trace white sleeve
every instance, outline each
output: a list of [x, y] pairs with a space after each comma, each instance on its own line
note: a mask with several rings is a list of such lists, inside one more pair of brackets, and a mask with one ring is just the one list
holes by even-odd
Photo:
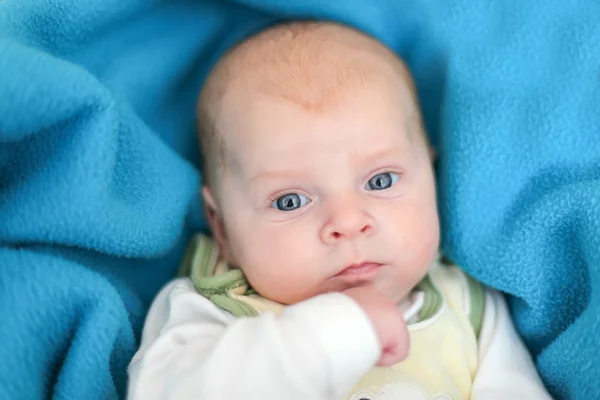
[[486, 294], [486, 303], [483, 323], [479, 339], [479, 368], [475, 377], [471, 396], [472, 400], [533, 399], [538, 400], [551, 399], [538, 374], [531, 357], [520, 337], [517, 333], [510, 317], [504, 297], [498, 292], [487, 289]]
[[140, 348], [129, 365], [128, 400], [184, 399], [245, 399], [328, 400], [343, 397], [374, 364], [381, 354], [375, 332], [367, 316], [353, 300], [340, 293], [324, 294], [289, 307], [279, 316], [269, 313], [250, 318], [236, 318], [220, 309], [207, 299], [196, 293], [189, 278], [181, 278], [170, 283], [159, 293], [148, 314]]

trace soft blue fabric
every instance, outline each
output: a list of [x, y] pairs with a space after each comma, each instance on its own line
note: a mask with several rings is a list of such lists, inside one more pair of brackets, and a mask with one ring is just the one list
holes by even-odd
[[0, 399], [111, 399], [125, 396], [126, 366], [135, 351], [145, 312], [154, 294], [175, 272], [187, 238], [194, 230], [205, 229], [199, 197], [194, 117], [194, 99], [211, 63], [234, 41], [280, 18], [313, 17], [340, 20], [372, 33], [405, 57], [417, 79], [428, 128], [438, 151], [439, 192], [444, 248], [452, 259], [481, 281], [512, 294], [510, 302], [519, 329], [533, 353], [543, 379], [557, 399], [593, 399], [600, 393], [600, 114], [600, 4], [595, 0], [328, 0], [165, 1], [149, 0], [4, 0], [0, 2], [0, 361]]

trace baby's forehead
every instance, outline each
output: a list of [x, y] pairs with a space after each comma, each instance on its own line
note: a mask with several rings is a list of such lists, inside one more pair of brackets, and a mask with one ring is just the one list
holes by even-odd
[[[370, 141], [385, 143], [406, 143], [410, 141], [411, 119], [415, 114], [407, 114], [407, 109], [400, 104], [401, 97], [395, 99], [387, 95], [380, 95], [383, 90], [380, 85], [372, 85], [348, 93], [336, 105], [326, 109], [308, 110], [294, 102], [257, 93], [252, 97], [247, 95], [232, 96], [227, 99], [222, 118], [219, 122], [219, 130], [223, 136], [223, 140], [229, 150], [228, 154], [232, 159], [252, 157], [254, 151], [260, 149], [262, 154], [270, 154], [281, 149], [294, 149], [321, 148], [330, 144], [337, 138], [346, 141], [359, 136], [366, 138]], [[335, 146], [330, 149], [335, 152]]]
[[[413, 135], [412, 130], [420, 129], [419, 123], [411, 124], [412, 120], [420, 118], [416, 103], [407, 85], [391, 84], [382, 79], [355, 87], [350, 86], [338, 91], [335, 98], [317, 107], [306, 105], [306, 95], [295, 97], [298, 93], [271, 94], [245, 88], [233, 88], [223, 99], [221, 117], [216, 121], [221, 139], [226, 149], [224, 153], [227, 164], [256, 149], [257, 145], [270, 147], [296, 140], [297, 129], [286, 129], [290, 126], [307, 126], [306, 134], [312, 125], [322, 122], [330, 126], [333, 130], [343, 132], [348, 125], [352, 126], [358, 120], [367, 121], [372, 130], [365, 130], [365, 135], [371, 136], [375, 140], [374, 132], [378, 130], [394, 131], [402, 140], [410, 140]], [[300, 138], [303, 144], [319, 146], [326, 137], [315, 137], [307, 134]]]
[[331, 101], [336, 101], [340, 91], [376, 80], [392, 81], [407, 86], [410, 92], [414, 95], [414, 87], [410, 73], [400, 58], [382, 43], [363, 33], [348, 27], [332, 23], [300, 22], [276, 26], [266, 30], [241, 43], [225, 56], [216, 66], [217, 73], [213, 74], [218, 88], [217, 93], [222, 95], [232, 88], [241, 86], [300, 103], [305, 107], [317, 109]]

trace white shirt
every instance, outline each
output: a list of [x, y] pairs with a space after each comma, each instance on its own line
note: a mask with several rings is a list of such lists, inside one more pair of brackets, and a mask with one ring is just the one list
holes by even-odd
[[[361, 377], [373, 367], [380, 353], [377, 337], [368, 317], [352, 299], [340, 293], [325, 294], [288, 307], [278, 317], [268, 312], [252, 318], [236, 318], [196, 292], [189, 278], [180, 278], [169, 283], [158, 295], [150, 309], [143, 332], [141, 346], [129, 366], [128, 400], [176, 399], [181, 400], [235, 399], [254, 400], [333, 400], [344, 398]], [[471, 400], [492, 400], [519, 399], [536, 400], [551, 399], [541, 382], [530, 356], [513, 326], [503, 296], [487, 289], [483, 324], [479, 339], [479, 368], [473, 384]]]

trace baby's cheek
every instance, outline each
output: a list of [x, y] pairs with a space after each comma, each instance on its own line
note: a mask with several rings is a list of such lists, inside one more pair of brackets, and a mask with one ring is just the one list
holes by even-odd
[[439, 220], [438, 219], [437, 214], [432, 214], [429, 220], [425, 222], [422, 232], [421, 251], [421, 257], [427, 262], [431, 261], [435, 256], [439, 250], [440, 234]]
[[316, 276], [314, 269], [303, 267], [302, 258], [299, 259], [290, 254], [282, 252], [279, 257], [269, 257], [269, 259], [262, 259], [260, 264], [255, 264], [246, 271], [249, 281], [260, 294], [275, 301], [286, 304], [296, 303], [314, 295], [314, 292], [319, 283], [319, 276]]
[[433, 252], [436, 253], [439, 243], [439, 221], [436, 210], [418, 203], [412, 211], [405, 216], [410, 233], [408, 237], [411, 242], [411, 248], [414, 249], [416, 258], [429, 258]]
[[303, 284], [291, 271], [272, 268], [256, 275], [251, 279], [248, 277], [251, 284], [258, 293], [265, 297], [283, 304], [294, 304], [307, 298], [305, 289], [307, 285]]
[[293, 278], [288, 271], [288, 264], [280, 256], [277, 249], [273, 246], [263, 248], [255, 247], [251, 249], [247, 249], [240, 256], [242, 259], [240, 264], [248, 279], [255, 289], [259, 291], [270, 291], [271, 287], [285, 285], [287, 281]]
[[306, 229], [303, 223], [283, 227], [258, 229], [246, 234], [243, 241], [239, 240], [238, 256], [241, 266], [253, 287], [264, 296], [280, 302], [288, 304], [303, 300], [317, 293], [322, 282], [328, 274], [327, 265], [327, 257], [322, 254], [314, 237], [314, 230]]

